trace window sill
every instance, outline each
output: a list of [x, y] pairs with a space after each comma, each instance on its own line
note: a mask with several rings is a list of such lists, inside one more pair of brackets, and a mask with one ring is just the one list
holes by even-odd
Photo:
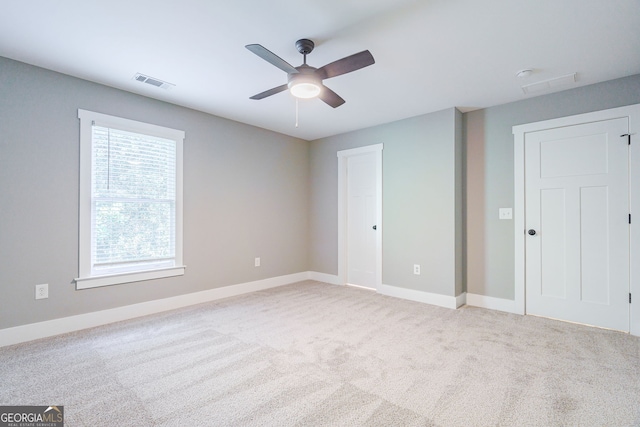
[[76, 286], [76, 290], [87, 289], [112, 285], [122, 284], [148, 280], [158, 279], [183, 275], [185, 270], [186, 266], [180, 266], [163, 269], [150, 270], [132, 273], [126, 273], [114, 275], [79, 278], [75, 278]]

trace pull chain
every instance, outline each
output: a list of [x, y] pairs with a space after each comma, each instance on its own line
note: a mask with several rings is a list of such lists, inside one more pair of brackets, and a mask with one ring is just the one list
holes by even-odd
[[298, 128], [299, 120], [299, 102], [297, 98], [296, 97], [295, 103], [296, 101], [295, 118], [295, 127]]

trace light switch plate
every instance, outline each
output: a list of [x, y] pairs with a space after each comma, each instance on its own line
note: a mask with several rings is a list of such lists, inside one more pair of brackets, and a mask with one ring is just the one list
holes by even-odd
[[499, 208], [499, 219], [509, 220], [512, 219], [512, 208]]

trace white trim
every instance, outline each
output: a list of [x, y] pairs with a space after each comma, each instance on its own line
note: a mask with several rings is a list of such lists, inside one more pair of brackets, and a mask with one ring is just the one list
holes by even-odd
[[471, 306], [517, 314], [521, 314], [518, 310], [515, 300], [511, 300], [475, 294], [466, 293], [466, 305]]
[[[514, 148], [514, 183], [515, 193], [513, 214], [514, 232], [514, 258], [515, 262], [514, 269], [515, 278], [514, 283], [514, 303], [516, 307], [516, 313], [523, 315], [526, 313], [525, 300], [525, 288], [524, 284], [525, 272], [525, 221], [524, 216], [525, 210], [524, 195], [524, 133], [515, 133], [515, 126], [514, 128], [515, 139]], [[520, 196], [519, 189], [523, 192], [522, 196]]]
[[336, 275], [329, 274], [312, 271], [309, 271], [309, 279], [312, 280], [335, 285], [340, 285], [340, 281], [338, 276]]
[[0, 347], [71, 332], [157, 313], [257, 291], [295, 283], [309, 279], [309, 272], [303, 272], [229, 286], [162, 299], [150, 301], [104, 310], [19, 326], [0, 330]]
[[78, 118], [89, 123], [89, 129], [93, 121], [97, 125], [105, 127], [117, 128], [128, 132], [141, 133], [158, 137], [183, 141], [185, 137], [184, 131], [152, 124], [124, 118], [91, 111], [82, 109], [78, 109]]
[[[636, 218], [640, 216], [640, 191], [633, 185], [640, 182], [640, 104], [616, 108], [516, 126], [512, 128], [514, 136], [514, 220], [515, 286], [515, 313], [522, 314], [526, 313], [525, 292], [525, 219], [524, 144], [526, 133], [592, 122], [608, 120], [619, 118], [629, 118], [629, 132], [632, 136], [633, 143], [630, 148], [630, 210]], [[640, 336], [640, 307], [640, 297], [640, 242], [640, 228], [637, 223], [631, 224], [630, 235], [630, 290], [634, 299], [634, 303], [630, 304], [630, 331], [632, 335]]]
[[382, 284], [383, 245], [383, 241], [382, 237], [384, 228], [383, 223], [383, 163], [382, 156], [383, 144], [377, 144], [376, 169], [376, 215], [377, 219], [376, 248], [376, 288], [379, 289]]
[[337, 152], [337, 157], [347, 157], [359, 155], [369, 153], [375, 151], [383, 151], [383, 145], [381, 142], [380, 144], [376, 144], [350, 149], [342, 150]]
[[640, 337], [640, 189], [637, 187], [640, 182], [640, 105], [636, 105], [634, 111], [630, 114], [629, 123], [631, 136], [630, 157], [630, 187], [631, 192], [630, 203], [630, 213], [632, 213], [632, 223], [630, 227], [630, 291], [633, 297], [632, 304], [630, 304], [630, 334]]
[[373, 292], [377, 292], [376, 291], [375, 289], [364, 286], [353, 284], [348, 283], [344, 285], [344, 286], [356, 288]]
[[[183, 147], [185, 135], [184, 131], [90, 111], [78, 108], [78, 117], [80, 121], [80, 158], [79, 191], [79, 279], [76, 279], [76, 289], [82, 289], [170, 277], [184, 274], [183, 257]], [[113, 274], [106, 276], [97, 276], [92, 270], [91, 213], [92, 151], [93, 150], [92, 133], [93, 124], [111, 128], [169, 139], [175, 141], [176, 147], [176, 183], [175, 206], [175, 256], [169, 268], [158, 268], [146, 271], [136, 271], [131, 273]]]
[[421, 291], [382, 284], [378, 291], [380, 294], [394, 297], [429, 304], [452, 309], [457, 309], [458, 300], [457, 297], [425, 292]]
[[352, 149], [342, 150], [337, 152], [338, 162], [338, 278], [339, 284], [343, 285], [347, 283], [347, 268], [348, 263], [347, 250], [347, 179], [347, 166], [349, 157], [370, 153], [376, 153], [376, 224], [377, 228], [376, 239], [376, 281], [375, 286], [376, 290], [380, 290], [382, 285], [382, 233], [383, 229], [382, 204], [382, 156], [383, 144], [376, 144]]
[[466, 304], [467, 302], [467, 294], [468, 293], [464, 292], [462, 293], [456, 297], [456, 308], [458, 308]]
[[74, 279], [76, 283], [76, 289], [79, 290], [118, 284], [129, 283], [184, 275], [186, 266], [177, 266], [179, 267], [174, 267], [145, 271], [102, 276], [89, 277], [85, 278], [78, 278]]

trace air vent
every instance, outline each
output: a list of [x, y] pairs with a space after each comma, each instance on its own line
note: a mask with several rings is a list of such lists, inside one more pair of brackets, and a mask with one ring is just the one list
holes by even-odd
[[175, 86], [175, 85], [155, 78], [141, 74], [142, 73], [138, 73], [134, 75], [133, 79], [139, 82], [148, 84], [157, 87], [167, 90]]
[[548, 90], [556, 87], [561, 86], [572, 84], [576, 82], [576, 73], [572, 73], [566, 75], [525, 85], [521, 87], [524, 93], [526, 94]]

